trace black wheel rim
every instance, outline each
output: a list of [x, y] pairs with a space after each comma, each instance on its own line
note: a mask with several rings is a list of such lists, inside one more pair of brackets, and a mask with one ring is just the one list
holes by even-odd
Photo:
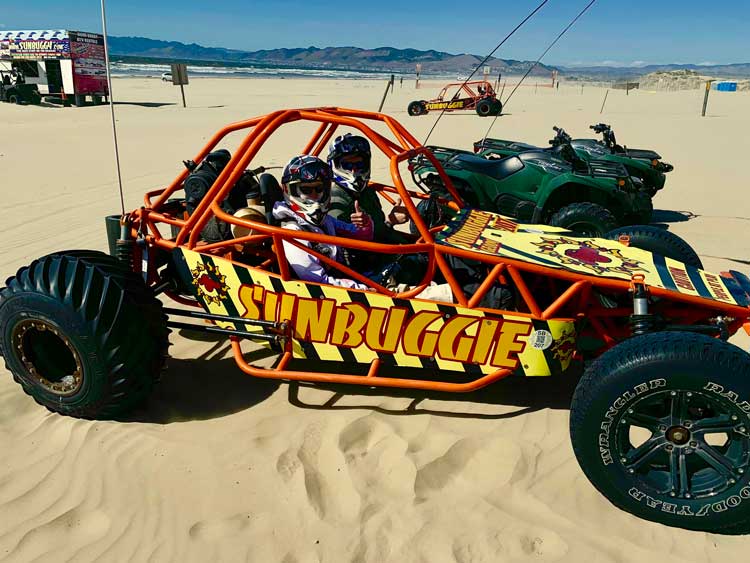
[[[671, 390], [653, 393], [639, 399], [623, 412], [617, 422], [613, 447], [618, 460], [625, 472], [642, 485], [662, 495], [689, 500], [713, 497], [735, 487], [740, 482], [747, 479], [750, 468], [750, 432], [746, 421], [748, 417], [733, 402], [700, 391]], [[650, 436], [638, 444], [633, 438], [635, 429]]]
[[70, 340], [55, 326], [45, 321], [33, 319], [27, 319], [18, 323], [12, 330], [11, 339], [13, 348], [29, 379], [47, 391], [60, 396], [70, 396], [79, 391], [83, 382], [83, 369], [80, 356]]

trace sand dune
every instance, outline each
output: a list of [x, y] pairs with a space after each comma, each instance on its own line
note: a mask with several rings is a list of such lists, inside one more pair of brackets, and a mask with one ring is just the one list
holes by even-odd
[[[225, 342], [173, 332], [169, 371], [147, 406], [123, 422], [90, 422], [50, 414], [24, 395], [6, 371], [0, 370], [0, 549], [1, 561], [79, 561], [426, 562], [571, 561], [622, 562], [747, 561], [748, 539], [674, 530], [640, 520], [612, 507], [586, 480], [574, 459], [568, 436], [568, 404], [575, 381], [565, 379], [504, 382], [467, 397], [279, 384], [251, 379], [236, 368]], [[750, 252], [745, 133], [750, 123], [746, 94], [713, 93], [708, 118], [699, 118], [701, 99], [697, 93], [610, 92], [603, 116], [599, 112], [604, 90], [564, 86], [558, 90], [521, 88], [495, 126], [492, 135], [545, 144], [555, 123], [577, 136], [586, 136], [591, 122], [612, 123], [621, 143], [659, 150], [676, 168], [655, 202], [659, 219], [692, 243], [710, 270], [747, 269]], [[38, 255], [64, 248], [106, 248], [102, 217], [119, 209], [107, 108], [56, 109], [1, 105], [0, 109], [2, 184], [0, 274], [6, 277]], [[376, 109], [386, 83], [309, 80], [195, 80], [187, 89], [188, 109], [178, 106], [179, 90], [157, 80], [117, 80], [114, 84], [127, 208], [138, 206], [145, 191], [166, 184], [221, 125], [282, 107], [332, 105]], [[470, 114], [446, 115], [430, 142], [465, 147], [485, 133], [490, 121]], [[423, 139], [434, 117], [407, 117], [407, 101], [436, 93], [436, 83], [415, 92], [410, 81], [388, 98], [385, 109]], [[280, 166], [305, 143], [291, 128], [267, 146], [259, 163]], [[376, 174], [385, 174], [386, 162], [376, 161]], [[750, 338], [737, 336], [735, 342], [747, 349]], [[249, 354], [262, 362], [263, 351]]]

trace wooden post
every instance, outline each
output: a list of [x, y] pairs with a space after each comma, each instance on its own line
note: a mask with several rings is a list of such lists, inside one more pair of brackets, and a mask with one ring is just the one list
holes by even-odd
[[604, 108], [607, 100], [609, 89], [607, 89], [605, 93], [605, 96], [600, 110], [600, 114], [603, 113]]
[[378, 112], [379, 113], [381, 112], [384, 105], [385, 100], [388, 93], [389, 87], [392, 90], [394, 79], [393, 75], [391, 75], [391, 79], [387, 82], [386, 88], [379, 107]]
[[395, 75], [393, 74], [391, 74], [390, 82], [391, 88], [391, 93], [393, 94], [394, 87], [395, 83]]
[[421, 69], [422, 67], [421, 63], [417, 63], [416, 66], [416, 89], [419, 89], [419, 85]]
[[581, 95], [583, 95], [584, 91], [584, 85], [582, 82], [581, 87]]
[[705, 117], [706, 113], [709, 96], [711, 84], [713, 82], [709, 79], [706, 83], [705, 93], [704, 98], [702, 110], [702, 117]]
[[628, 82], [626, 82], [626, 96], [629, 96], [630, 83]]

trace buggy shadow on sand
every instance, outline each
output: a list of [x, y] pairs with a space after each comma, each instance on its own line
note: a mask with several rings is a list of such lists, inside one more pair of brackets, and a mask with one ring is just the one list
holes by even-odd
[[[476, 392], [503, 378], [570, 377], [569, 369], [585, 368], [570, 404], [570, 436], [583, 473], [614, 505], [643, 518], [685, 528], [728, 533], [744, 533], [750, 525], [750, 354], [726, 341], [741, 328], [750, 331], [750, 278], [739, 272], [707, 273], [685, 241], [660, 253], [651, 251], [661, 238], [642, 228], [613, 240], [579, 235], [558, 227], [522, 224], [497, 214], [468, 207], [436, 156], [389, 115], [339, 108], [281, 110], [229, 125], [217, 133], [170, 184], [146, 193], [142, 207], [108, 222], [113, 256], [86, 250], [61, 251], [40, 258], [19, 269], [0, 292], [0, 349], [10, 372], [25, 392], [49, 409], [67, 416], [109, 418], [129, 411], [149, 396], [166, 362], [170, 327], [225, 336], [241, 372], [264, 379], [438, 392]], [[370, 185], [388, 203], [401, 197], [416, 231], [405, 244], [386, 244], [281, 228], [259, 211], [252, 219], [236, 215], [249, 200], [259, 201], [268, 212], [278, 194], [278, 184], [255, 157], [271, 136], [291, 123], [307, 124], [312, 134], [294, 152], [318, 155], [342, 127], [360, 132], [390, 163], [390, 182]], [[426, 265], [421, 281], [402, 291], [341, 264], [301, 241], [333, 244], [377, 256], [421, 255]], [[285, 245], [293, 245], [368, 288], [368, 292], [294, 279], [285, 255]], [[446, 191], [441, 197], [406, 187], [400, 169], [420, 155], [429, 160]], [[253, 365], [242, 344], [250, 339], [279, 353], [273, 366]], [[417, 208], [425, 201], [448, 211], [436, 226], [427, 224]], [[433, 282], [445, 286], [451, 295], [441, 302], [419, 297]], [[228, 134], [247, 132], [234, 155], [218, 148]], [[484, 274], [481, 283], [466, 284], [460, 263]], [[185, 308], [165, 307], [157, 294], [173, 299]], [[501, 307], [491, 296], [504, 295]]]

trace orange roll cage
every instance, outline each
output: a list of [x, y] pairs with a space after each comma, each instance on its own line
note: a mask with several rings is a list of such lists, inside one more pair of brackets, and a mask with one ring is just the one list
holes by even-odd
[[[193, 160], [198, 164], [229, 134], [243, 130], [249, 130], [229, 162], [191, 216], [185, 220], [163, 211], [169, 199], [180, 190], [189, 172], [184, 169], [168, 187], [147, 192], [144, 206], [132, 213], [135, 233], [144, 233], [148, 244], [168, 252], [181, 247], [235, 261], [236, 246], [272, 240], [273, 255], [264, 264], [276, 264], [282, 280], [292, 279], [281, 241], [297, 246], [353, 279], [384, 295], [408, 299], [421, 293], [439, 270], [452, 290], [455, 304], [475, 309], [495, 282], [506, 277], [512, 280], [527, 311], [511, 311], [513, 316], [544, 320], [555, 318], [584, 318], [610, 348], [624, 335], [614, 320], [630, 315], [632, 310], [623, 308], [607, 309], [591, 297], [594, 290], [627, 292], [631, 286], [628, 281], [585, 275], [494, 255], [481, 254], [436, 243], [433, 235], [440, 227], [429, 229], [419, 214], [413, 199], [428, 198], [426, 194], [407, 189], [398, 168], [404, 161], [423, 154], [435, 168], [451, 197], [442, 202], [456, 210], [466, 206], [439, 161], [398, 122], [385, 114], [335, 107], [282, 110], [228, 125], [215, 134]], [[361, 241], [303, 231], [294, 231], [229, 215], [219, 207], [268, 138], [282, 126], [299, 121], [306, 121], [318, 124], [311, 138], [302, 148], [301, 154], [320, 155], [340, 126], [358, 130], [388, 158], [393, 185], [371, 182], [371, 187], [391, 203], [394, 194], [401, 198], [419, 233], [414, 243], [398, 245]], [[245, 362], [238, 338], [231, 336], [232, 347], [238, 366], [245, 372], [256, 377], [462, 392], [472, 391], [512, 374], [509, 369], [501, 369], [467, 383], [450, 383], [420, 379], [403, 379], [380, 376], [381, 362], [374, 359], [366, 376], [303, 372], [286, 369], [292, 355], [289, 342], [274, 370], [254, 367]], [[426, 254], [429, 260], [427, 274], [420, 284], [404, 293], [397, 294], [344, 265], [300, 244], [298, 240], [325, 243], [383, 254]], [[688, 324], [719, 315], [733, 319], [728, 327], [734, 332], [748, 322], [750, 309], [650, 286], [650, 294], [670, 301], [663, 308], [672, 317]], [[446, 261], [448, 255], [484, 262], [490, 269], [490, 273], [474, 294], [467, 297]], [[199, 235], [211, 217], [250, 229], [256, 234], [210, 244], [199, 242]], [[569, 283], [549, 305], [540, 304], [529, 284], [529, 276]], [[179, 227], [175, 240], [163, 237], [158, 224]], [[201, 306], [196, 302], [170, 293], [180, 303]], [[392, 139], [374, 129], [375, 124], [385, 127]], [[479, 308], [483, 311], [498, 314], [496, 310]]]

